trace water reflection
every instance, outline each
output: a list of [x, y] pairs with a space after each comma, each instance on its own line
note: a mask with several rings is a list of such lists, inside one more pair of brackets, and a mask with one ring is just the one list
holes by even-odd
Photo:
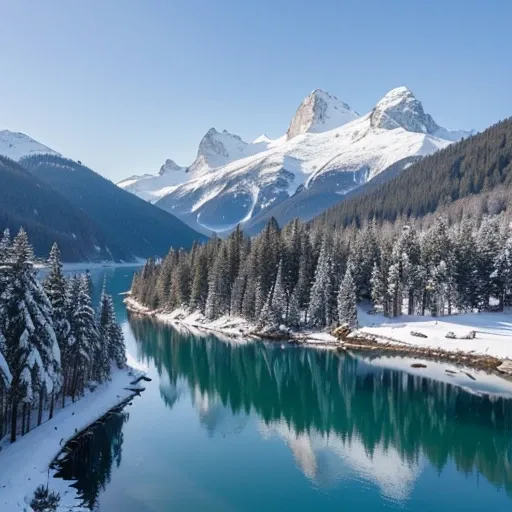
[[359, 478], [377, 484], [385, 496], [400, 501], [407, 497], [424, 466], [429, 462], [440, 473], [451, 461], [462, 474], [479, 473], [496, 487], [503, 488], [512, 496], [512, 437], [512, 400], [504, 398], [475, 395], [451, 384], [376, 366], [359, 359], [330, 352], [308, 350], [300, 347], [284, 350], [277, 344], [252, 343], [244, 345], [221, 343], [213, 336], [185, 334], [146, 319], [132, 319], [131, 326], [136, 338], [140, 340], [138, 357], [156, 366], [161, 377], [160, 390], [163, 399], [170, 408], [189, 391], [202, 423], [211, 435], [239, 432], [245, 425], [250, 414], [256, 413], [260, 421], [260, 431], [263, 436], [279, 436], [288, 444], [302, 472], [318, 485], [331, 486], [346, 478]]
[[113, 466], [119, 467], [122, 459], [123, 434], [122, 429], [124, 424], [129, 418], [129, 414], [124, 410], [111, 413], [98, 422], [75, 442], [71, 443], [72, 450], [66, 458], [59, 463], [56, 477], [62, 478], [69, 481], [76, 481], [72, 486], [77, 488], [80, 497], [83, 501], [83, 505], [93, 510], [98, 501], [100, 494], [110, 482]]
[[[261, 480], [263, 471], [272, 473], [279, 466], [284, 473], [283, 452], [277, 452], [284, 443], [292, 453], [296, 466], [312, 485], [326, 494], [343, 488], [342, 501], [355, 493], [378, 488], [387, 509], [404, 509], [405, 502], [421, 508], [422, 501], [413, 495], [433, 473], [480, 475], [498, 489], [504, 489], [512, 497], [512, 400], [505, 397], [480, 396], [446, 382], [437, 381], [348, 356], [298, 347], [282, 349], [279, 344], [249, 343], [244, 345], [220, 342], [215, 336], [184, 333], [146, 319], [131, 318], [130, 327], [137, 341], [135, 359], [158, 374], [154, 398], [165, 405], [155, 427], [156, 450], [146, 445], [154, 440], [146, 431], [153, 418], [149, 395], [140, 399], [147, 417], [138, 418], [134, 409], [129, 439], [139, 447], [131, 446], [133, 462], [128, 471], [140, 471], [133, 481], [126, 472], [111, 484], [118, 493], [128, 480], [134, 492], [118, 497], [110, 496], [110, 505], [137, 502], [128, 510], [141, 510], [141, 504], [151, 503], [149, 510], [169, 510], [171, 501], [176, 509], [189, 510], [194, 498], [204, 492], [212, 500], [222, 499], [222, 491], [214, 485], [221, 481], [233, 501], [238, 487], [230, 484], [233, 459], [248, 457], [253, 471], [248, 473], [249, 485]], [[121, 461], [124, 425], [129, 416], [123, 412], [112, 415], [81, 440], [79, 447], [61, 465], [60, 476], [74, 481], [86, 504], [92, 508], [99, 505], [98, 497], [110, 481], [113, 470]], [[211, 438], [211, 452], [194, 430], [196, 414], [202, 427]], [[174, 446], [184, 445], [183, 451], [175, 449], [173, 459], [159, 458], [160, 453], [169, 453], [164, 445], [167, 441]], [[309, 509], [320, 501], [302, 502], [294, 502], [295, 509]], [[216, 467], [221, 474], [225, 465], [226, 479], [213, 480], [211, 469]], [[167, 421], [184, 425], [167, 437]], [[181, 477], [182, 465], [184, 475], [192, 475], [198, 486], [187, 487], [187, 476]], [[215, 501], [206, 501], [209, 509], [226, 510]], [[256, 461], [260, 449], [265, 452], [263, 464]], [[260, 483], [272, 502], [272, 491]], [[370, 511], [382, 503], [370, 500]], [[226, 443], [223, 436], [239, 442]], [[252, 451], [243, 443], [253, 443]]]

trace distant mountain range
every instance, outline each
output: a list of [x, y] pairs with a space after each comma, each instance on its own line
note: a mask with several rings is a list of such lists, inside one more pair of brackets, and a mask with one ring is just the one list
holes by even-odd
[[46, 257], [53, 242], [58, 241], [64, 261], [131, 261], [152, 256], [161, 256], [167, 253], [170, 246], [189, 248], [195, 240], [204, 240], [205, 236], [196, 232], [169, 213], [130, 194], [81, 164], [65, 158], [55, 151], [23, 134], [6, 131], [0, 132], [0, 167], [0, 231], [8, 227], [14, 234], [22, 225], [26, 229], [38, 256]]
[[200, 142], [195, 161], [189, 167], [181, 167], [168, 159], [156, 175], [133, 176], [120, 182], [119, 186], [172, 213], [196, 230], [203, 232], [227, 232], [241, 222], [249, 233], [258, 232], [272, 215], [282, 224], [297, 216], [307, 221], [340, 201], [348, 194], [381, 174], [381, 182], [394, 176], [419, 159], [475, 132], [449, 131], [436, 123], [409, 89], [400, 86], [386, 94], [369, 113], [361, 116], [348, 105], [330, 94], [317, 89], [303, 100], [284, 135], [274, 141], [263, 134], [250, 144], [226, 131], [209, 130]]

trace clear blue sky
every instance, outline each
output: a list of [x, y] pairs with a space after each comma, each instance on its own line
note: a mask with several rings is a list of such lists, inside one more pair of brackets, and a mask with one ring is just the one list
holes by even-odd
[[184, 166], [192, 162], [200, 139], [211, 126], [228, 130], [250, 141], [265, 131], [271, 137], [282, 135], [302, 98], [317, 86], [339, 97], [364, 114], [393, 86], [408, 85], [440, 125], [450, 128], [482, 128], [512, 114], [512, 1], [449, 0], [350, 0], [0, 0], [0, 64], [0, 127], [23, 132], [74, 159], [78, 159], [114, 181], [133, 173], [156, 172], [167, 157]]

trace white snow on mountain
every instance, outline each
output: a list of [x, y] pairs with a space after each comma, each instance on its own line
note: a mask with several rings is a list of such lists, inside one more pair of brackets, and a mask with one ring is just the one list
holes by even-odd
[[25, 157], [37, 154], [51, 154], [59, 156], [61, 155], [55, 151], [24, 134], [7, 130], [2, 130], [0, 133], [0, 155], [6, 156], [12, 160], [18, 161]]
[[118, 186], [131, 192], [143, 199], [152, 203], [157, 201], [171, 191], [175, 186], [188, 180], [190, 176], [186, 167], [181, 167], [169, 158], [162, 166], [157, 175], [147, 174], [140, 176], [132, 176], [118, 183]]
[[290, 124], [287, 133], [287, 139], [289, 140], [303, 133], [319, 133], [331, 130], [339, 127], [359, 117], [357, 113], [350, 108], [350, 106], [320, 89], [316, 89], [303, 100]]
[[416, 158], [428, 155], [467, 135], [472, 132], [452, 132], [438, 126], [407, 87], [399, 87], [386, 94], [368, 114], [360, 116], [345, 103], [320, 90], [313, 91], [300, 105], [285, 135], [275, 140], [263, 135], [250, 144], [225, 131], [221, 133], [212, 128], [202, 139], [196, 159], [185, 174], [184, 181], [174, 180], [170, 184], [164, 180], [144, 177], [137, 181], [127, 179], [119, 185], [143, 198], [158, 199], [157, 205], [176, 215], [199, 231], [228, 231], [241, 222], [254, 222], [291, 201], [297, 202], [300, 193], [301, 208], [291, 204], [288, 213], [307, 219], [317, 213], [324, 203], [321, 193], [330, 194], [330, 203], [325, 202], [324, 208], [328, 207], [337, 196], [342, 196], [395, 165], [405, 166]]

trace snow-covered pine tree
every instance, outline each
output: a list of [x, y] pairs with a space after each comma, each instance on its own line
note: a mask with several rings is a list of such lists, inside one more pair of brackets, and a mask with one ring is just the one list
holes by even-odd
[[9, 261], [10, 255], [11, 241], [9, 229], [5, 229], [2, 236], [0, 240], [0, 263]]
[[453, 237], [454, 253], [454, 279], [456, 294], [455, 304], [459, 312], [470, 311], [478, 306], [478, 300], [477, 296], [478, 290], [475, 281], [477, 274], [478, 255], [475, 237], [476, 233], [476, 227], [475, 222], [471, 219], [463, 219], [456, 230]]
[[[72, 347], [74, 340], [71, 334], [71, 329], [67, 314], [67, 288], [60, 259], [60, 251], [57, 244], [53, 244], [48, 260], [49, 270], [48, 274], [43, 283], [43, 286], [52, 306], [52, 312], [53, 324], [59, 347], [61, 356], [62, 382], [63, 393], [66, 388], [66, 384], [69, 377], [69, 369], [71, 364], [72, 352]], [[53, 415], [55, 393], [51, 394], [50, 419]]]
[[499, 301], [499, 306], [501, 310], [512, 300], [512, 224], [507, 227], [502, 238], [502, 242], [494, 261], [494, 269], [491, 278], [494, 282], [497, 297]]
[[448, 232], [445, 220], [442, 218], [436, 218], [434, 224], [425, 234], [422, 240], [421, 249], [421, 263], [425, 272], [424, 277], [426, 285], [424, 289], [423, 306], [423, 315], [425, 308], [429, 308], [432, 315], [444, 314], [445, 304], [448, 306], [448, 312], [450, 312], [454, 297], [455, 283], [453, 253], [453, 247]]
[[54, 389], [60, 387], [60, 352], [53, 325], [51, 304], [41, 284], [37, 281], [33, 261], [33, 252], [25, 231], [22, 228], [13, 241], [7, 279], [2, 297], [5, 312], [3, 324], [0, 328], [5, 338], [5, 353], [12, 377], [10, 392], [11, 412], [11, 441], [16, 441], [17, 417], [20, 403], [29, 404], [34, 400], [36, 394], [52, 393]]
[[163, 260], [160, 269], [156, 282], [156, 292], [158, 299], [158, 307], [165, 308], [169, 302], [169, 295], [172, 277], [177, 261], [177, 255], [172, 247], [169, 252]]
[[304, 322], [308, 324], [308, 319], [307, 315], [308, 311], [312, 284], [314, 280], [315, 268], [312, 247], [309, 237], [305, 232], [301, 238], [301, 249], [299, 263], [299, 272], [297, 284], [294, 290], [297, 296], [299, 310], [304, 311], [305, 315]]
[[73, 313], [72, 327], [75, 340], [74, 355], [72, 374], [71, 394], [73, 401], [77, 393], [82, 392], [87, 381], [91, 379], [99, 377], [99, 372], [95, 371], [95, 357], [99, 349], [99, 337], [96, 325], [94, 311], [91, 304], [87, 279], [85, 274], [78, 279], [78, 290], [75, 307]]
[[301, 319], [299, 301], [298, 294], [295, 289], [292, 293], [289, 301], [287, 325], [292, 328], [298, 328], [301, 323]]
[[491, 297], [497, 296], [496, 283], [491, 277], [495, 269], [495, 258], [499, 251], [499, 245], [500, 239], [499, 226], [497, 217], [485, 217], [482, 222], [476, 238], [477, 256], [477, 268], [475, 284], [478, 291], [478, 297], [479, 307], [482, 311], [488, 309]]
[[384, 312], [384, 307], [387, 300], [388, 287], [387, 284], [387, 279], [385, 279], [380, 269], [380, 267], [376, 262], [372, 271], [371, 282], [371, 291], [372, 303], [374, 308], [381, 307]]
[[112, 296], [106, 292], [106, 286], [104, 286], [100, 301], [99, 322], [99, 330], [100, 336], [104, 336], [106, 341], [106, 359], [109, 367], [108, 371], [110, 374], [110, 365], [114, 364], [119, 368], [123, 368], [126, 363], [126, 351], [123, 333], [121, 327], [117, 324], [114, 302]]
[[195, 268], [192, 269], [192, 282], [190, 302], [190, 308], [193, 310], [198, 310], [203, 313], [204, 313], [208, 292], [208, 262], [206, 253], [202, 251], [195, 257]]
[[327, 239], [325, 237], [320, 253], [315, 273], [314, 281], [311, 288], [308, 312], [308, 324], [313, 327], [317, 327], [322, 328], [331, 325], [333, 321], [332, 300], [333, 292], [332, 288], [331, 259]]
[[231, 294], [229, 283], [229, 265], [227, 252], [227, 248], [224, 244], [220, 249], [218, 256], [215, 261], [214, 266], [210, 274], [208, 294], [206, 302], [205, 312], [205, 316], [210, 319], [214, 319], [229, 313]]
[[247, 279], [244, 271], [241, 274], [237, 276], [233, 284], [231, 295], [230, 314], [233, 316], [241, 316], [243, 313], [243, 303], [244, 295], [246, 287]]
[[113, 312], [112, 301], [106, 290], [106, 280], [103, 285], [102, 292], [100, 298], [99, 308], [97, 322], [99, 338], [98, 347], [94, 362], [97, 380], [100, 382], [109, 378], [111, 371], [111, 347], [114, 341], [111, 337], [113, 333], [112, 329], [112, 325], [114, 321], [112, 317]]
[[371, 296], [371, 276], [374, 265], [379, 259], [379, 247], [377, 242], [374, 221], [369, 226], [361, 230], [356, 238], [355, 242], [351, 245], [350, 260], [352, 263], [352, 272], [359, 300], [364, 299], [369, 299]]
[[273, 290], [273, 286], [269, 291], [265, 302], [261, 310], [258, 321], [258, 327], [266, 331], [272, 331], [278, 329], [280, 325], [280, 320], [276, 309], [275, 309], [272, 304], [274, 288]]
[[349, 264], [346, 271], [338, 292], [337, 303], [338, 301], [338, 320], [340, 324], [347, 324], [350, 329], [356, 329], [358, 325], [357, 314], [357, 297], [355, 285], [352, 275], [352, 269]]
[[279, 264], [275, 283], [273, 288], [272, 303], [272, 307], [275, 317], [281, 325], [283, 322], [287, 325], [288, 308], [288, 304], [287, 295], [285, 289], [285, 284], [283, 272], [283, 260], [281, 260]]

